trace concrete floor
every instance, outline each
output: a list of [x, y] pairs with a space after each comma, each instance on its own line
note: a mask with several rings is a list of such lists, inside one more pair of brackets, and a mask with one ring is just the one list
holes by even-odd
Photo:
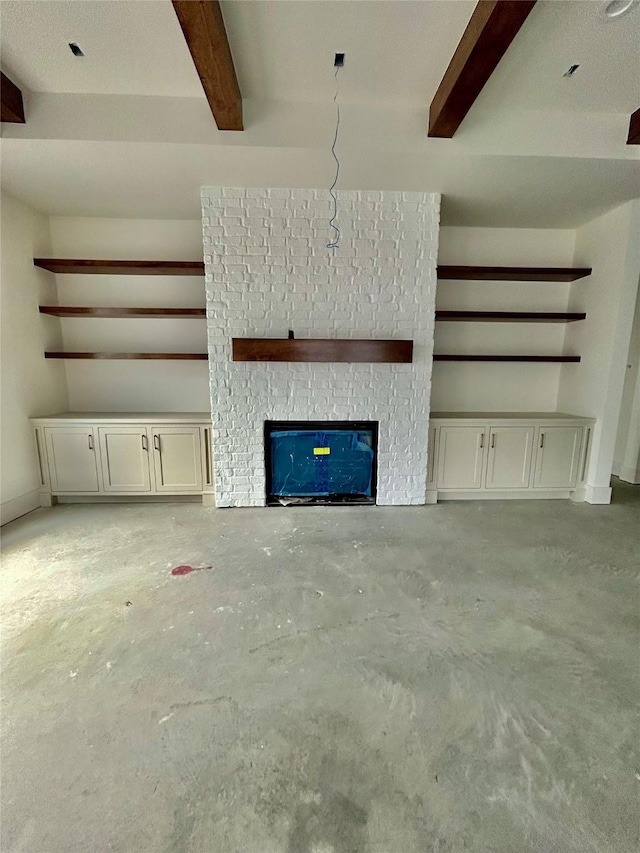
[[[156, 853], [460, 853], [624, 853], [637, 850], [640, 764], [634, 706], [638, 698], [638, 597], [635, 582], [639, 564], [640, 488], [619, 485], [609, 508], [561, 501], [456, 503], [423, 508], [285, 508], [216, 511], [195, 505], [76, 505], [38, 511], [4, 528], [4, 630], [2, 810], [2, 853]], [[177, 577], [169, 572], [180, 564], [214, 568]]]

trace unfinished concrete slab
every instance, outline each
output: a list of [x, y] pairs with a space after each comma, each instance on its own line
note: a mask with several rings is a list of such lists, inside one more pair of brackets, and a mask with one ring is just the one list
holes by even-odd
[[[618, 485], [612, 506], [596, 507], [556, 501], [459, 503], [417, 508], [284, 508], [214, 511], [195, 505], [76, 505], [38, 511], [4, 528], [4, 602], [2, 816], [2, 853], [86, 853], [90, 851], [193, 853], [535, 853], [630, 853], [638, 848], [639, 737], [634, 711], [638, 696], [638, 592], [640, 489]], [[179, 565], [203, 570], [171, 575]]]

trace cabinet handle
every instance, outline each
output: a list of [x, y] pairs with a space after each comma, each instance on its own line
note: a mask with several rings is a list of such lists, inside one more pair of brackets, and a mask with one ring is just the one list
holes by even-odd
[[154, 449], [159, 452], [160, 450], [160, 440], [158, 435], [154, 435], [154, 440], [153, 438], [154, 444]]
[[90, 451], [93, 451], [94, 449], [93, 441], [93, 437], [90, 433], [88, 436], [88, 446]]
[[539, 447], [542, 448], [543, 448], [544, 444], [544, 433], [541, 432], [540, 437], [540, 442]]
[[492, 433], [491, 436], [491, 447], [492, 449], [495, 448], [495, 433]]
[[484, 433], [481, 433], [480, 436], [480, 442], [479, 446], [481, 450], [482, 449], [484, 448]]
[[148, 448], [147, 445], [147, 438], [145, 434], [142, 434], [141, 437], [142, 449], [146, 452]]

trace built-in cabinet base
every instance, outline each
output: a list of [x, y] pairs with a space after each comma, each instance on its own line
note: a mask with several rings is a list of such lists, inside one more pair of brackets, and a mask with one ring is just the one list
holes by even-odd
[[584, 485], [593, 422], [587, 419], [556, 413], [432, 413], [429, 440], [430, 456], [426, 503], [433, 504], [440, 500], [458, 500], [481, 499], [488, 500], [569, 498], [591, 502], [609, 502], [591, 500], [590, 487]]
[[[205, 506], [214, 506], [210, 415], [201, 413], [167, 414], [153, 413], [70, 413], [32, 419], [41, 478], [39, 506], [50, 506], [55, 502], [104, 502], [180, 500], [201, 500]], [[449, 500], [562, 499], [606, 505], [611, 499], [611, 488], [593, 486], [585, 482], [593, 420], [555, 413], [432, 413], [429, 434], [429, 463], [426, 504]]]
[[585, 483], [584, 490], [584, 500], [590, 504], [602, 505], [611, 503], [612, 487], [596, 486]]
[[48, 417], [32, 419], [41, 478], [40, 506], [50, 506], [56, 499], [61, 502], [80, 501], [168, 500], [213, 498], [213, 479], [210, 416], [202, 413], [169, 414], [157, 413], [67, 413]]

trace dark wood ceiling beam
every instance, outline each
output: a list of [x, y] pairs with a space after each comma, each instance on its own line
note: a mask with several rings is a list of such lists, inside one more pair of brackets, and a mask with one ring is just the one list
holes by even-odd
[[631, 115], [630, 120], [627, 144], [640, 144], [640, 108]]
[[453, 136], [535, 5], [536, 0], [479, 0], [470, 20], [430, 106], [428, 137], [449, 138]]
[[2, 122], [19, 123], [25, 123], [25, 117], [22, 93], [20, 89], [1, 71], [1, 78], [0, 92], [1, 112], [0, 119]]
[[221, 9], [218, 0], [171, 0], [195, 65], [217, 126], [221, 130], [243, 131], [242, 100]]

